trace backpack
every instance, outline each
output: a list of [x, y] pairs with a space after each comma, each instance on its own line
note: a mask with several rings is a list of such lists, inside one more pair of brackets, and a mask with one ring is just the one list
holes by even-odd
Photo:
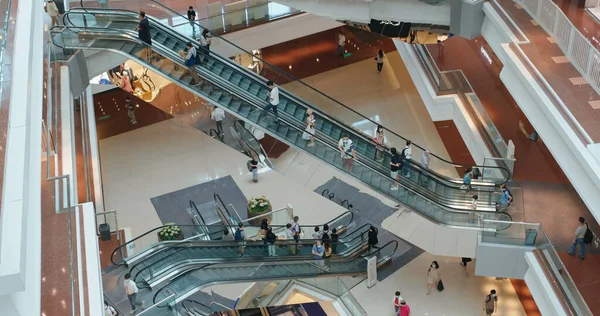
[[237, 241], [242, 241], [243, 239], [242, 234], [240, 229], [239, 228], [235, 231], [234, 236], [234, 240]]
[[594, 235], [592, 231], [589, 228], [588, 224], [586, 222], [586, 228], [587, 228], [583, 238], [584, 244], [590, 244], [592, 243], [594, 239]]
[[323, 232], [322, 238], [322, 242], [324, 243], [330, 240], [330, 237], [328, 233], [327, 232]]
[[400, 156], [402, 163], [406, 158], [406, 149], [408, 148], [404, 148], [401, 152]]

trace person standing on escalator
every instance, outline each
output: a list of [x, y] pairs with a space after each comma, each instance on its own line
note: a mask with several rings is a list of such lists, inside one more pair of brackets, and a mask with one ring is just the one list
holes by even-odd
[[136, 29], [138, 32], [138, 38], [142, 41], [146, 43], [148, 45], [147, 50], [147, 60], [151, 60], [153, 58], [152, 53], [152, 47], [151, 49], [152, 42], [150, 30], [150, 24], [145, 12], [140, 10], [139, 15], [140, 21]]

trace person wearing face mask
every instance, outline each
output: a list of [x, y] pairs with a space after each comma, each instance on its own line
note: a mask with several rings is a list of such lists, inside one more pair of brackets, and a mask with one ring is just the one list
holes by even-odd
[[485, 299], [485, 304], [484, 309], [486, 313], [486, 315], [492, 315], [493, 313], [497, 312], [497, 306], [498, 298], [495, 289], [492, 289]]
[[439, 269], [439, 265], [437, 261], [433, 261], [430, 266], [427, 272], [427, 280], [428, 288], [427, 295], [429, 295], [434, 285], [438, 286], [437, 285], [441, 278], [441, 273]]
[[110, 307], [106, 301], [104, 301], [104, 316], [116, 316], [117, 314], [116, 310], [111, 306]]

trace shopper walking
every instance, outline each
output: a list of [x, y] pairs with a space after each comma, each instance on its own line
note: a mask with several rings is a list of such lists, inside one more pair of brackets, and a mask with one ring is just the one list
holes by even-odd
[[404, 300], [403, 299], [401, 296], [401, 292], [396, 290], [393, 302], [394, 304], [394, 308], [397, 315], [399, 312], [400, 306], [400, 302]]
[[376, 153], [376, 157], [375, 157], [378, 162], [382, 162], [384, 158], [384, 141], [385, 143], [384, 128], [380, 125], [379, 124], [375, 132], [375, 136], [372, 140], [377, 144], [376, 149], [377, 149]]
[[148, 19], [144, 11], [140, 11], [139, 13], [139, 17], [140, 21], [137, 27], [136, 28], [138, 32], [138, 38], [142, 41], [148, 44], [147, 51], [147, 60], [151, 60], [153, 58], [152, 53], [152, 49], [151, 47], [152, 43], [150, 29], [150, 24]]
[[258, 162], [254, 156], [253, 154], [251, 161], [248, 161], [248, 167], [250, 172], [251, 170], [252, 174], [252, 180], [255, 184], [256, 183], [259, 181], [258, 178]]
[[375, 227], [371, 225], [368, 231], [368, 241], [369, 251], [370, 251], [374, 248], [378, 248], [376, 249], [380, 248], [376, 246], [378, 243], [378, 229]]
[[216, 126], [217, 130], [221, 137], [223, 137], [224, 133], [222, 124], [225, 117], [225, 113], [223, 109], [219, 107], [213, 105], [213, 109], [211, 113], [211, 119], [216, 122]]
[[377, 63], [377, 66], [378, 74], [380, 74], [382, 70], [384, 61], [384, 55], [382, 50], [379, 50], [379, 51], [374, 59]]
[[475, 223], [476, 217], [476, 213], [478, 206], [478, 195], [473, 195], [472, 198], [471, 203], [469, 207], [469, 222], [471, 223]]
[[349, 139], [349, 135], [345, 134], [342, 139], [339, 140], [338, 144], [338, 148], [341, 153], [342, 162], [342, 166], [346, 171], [350, 173], [352, 172], [353, 162], [356, 158], [356, 152], [355, 152], [352, 140]]
[[267, 84], [270, 90], [267, 94], [269, 101], [267, 105], [264, 110], [267, 111], [272, 110], [275, 116], [275, 121], [277, 122], [279, 121], [278, 116], [278, 112], [277, 107], [279, 103], [279, 88], [272, 82], [274, 81], [268, 81]]
[[588, 228], [588, 226], [583, 217], [579, 217], [578, 222], [579, 220], [579, 225], [575, 230], [574, 235], [575, 233], [575, 238], [568, 253], [572, 256], [575, 256], [577, 246], [578, 244], [580, 248], [580, 252], [579, 257], [584, 260], [585, 250], [585, 245], [584, 238]]
[[345, 43], [346, 39], [344, 34], [340, 31], [338, 34], [338, 36], [337, 51], [339, 56], [343, 56], [345, 52]]
[[410, 177], [410, 162], [412, 158], [412, 144], [411, 140], [407, 140], [406, 142], [406, 146], [404, 148], [402, 152], [403, 162], [403, 173], [406, 177]]
[[312, 109], [307, 109], [306, 113], [307, 117], [305, 121], [305, 130], [303, 133], [302, 138], [307, 141], [308, 141], [307, 147], [312, 147], [315, 145], [314, 142], [314, 136], [316, 132], [316, 121], [314, 117]]
[[513, 197], [509, 189], [507, 188], [505, 184], [500, 185], [501, 190], [500, 203], [499, 203], [497, 211], [502, 212], [507, 212], [509, 207], [513, 200]]
[[468, 263], [472, 261], [472, 259], [467, 257], [462, 257], [460, 265], [461, 264], [464, 268], [464, 270], [465, 276], [469, 277], [468, 276], [468, 267], [467, 269]]
[[497, 312], [497, 305], [498, 299], [495, 288], [490, 291], [490, 294], [486, 295], [484, 303], [484, 310], [486, 314], [487, 315], [491, 315], [496, 312]]
[[399, 177], [398, 173], [401, 167], [402, 163], [402, 158], [397, 152], [396, 148], [392, 147], [390, 150], [391, 154], [390, 167], [391, 172], [390, 175], [393, 180], [394, 180], [391, 185], [390, 190], [398, 190], [399, 186], [398, 181], [399, 181]]
[[277, 235], [273, 233], [272, 229], [270, 226], [267, 230], [266, 237], [266, 241], [268, 246], [268, 250], [269, 256], [276, 256], [276, 248], [275, 244], [277, 239]]
[[295, 239], [295, 235], [292, 229], [292, 224], [288, 223], [286, 226], [285, 234], [288, 251], [290, 255], [295, 255], [296, 253], [297, 243]]
[[58, 18], [60, 15], [59, 10], [57, 6], [53, 0], [49, 0], [46, 4], [46, 11], [48, 15], [51, 19], [52, 24], [51, 27], [55, 26], [60, 25], [59, 19]]
[[136, 284], [132, 279], [131, 281], [131, 276], [128, 272], [124, 277], [124, 287], [132, 309], [130, 312], [131, 315], [135, 314], [137, 310], [137, 306], [140, 306], [143, 311], [144, 307], [145, 302], [143, 301], [139, 302], [137, 299], [138, 288]]
[[429, 295], [433, 287], [436, 286], [441, 279], [441, 273], [437, 261], [433, 261], [428, 269], [427, 274], [427, 282], [428, 286], [427, 291], [427, 295]]
[[405, 300], [401, 300], [403, 301], [400, 301], [399, 313], [397, 314], [400, 316], [410, 316], [411, 312], [410, 306], [407, 304]]
[[127, 109], [127, 114], [130, 119], [130, 123], [133, 124], [137, 124], [136, 118], [135, 115], [135, 107], [131, 101], [132, 100], [128, 97], [126, 97], [125, 102], [126, 100], [126, 104], [125, 105]]

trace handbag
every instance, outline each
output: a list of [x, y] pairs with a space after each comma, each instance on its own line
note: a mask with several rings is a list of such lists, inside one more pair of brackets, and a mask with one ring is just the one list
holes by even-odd
[[444, 290], [444, 286], [442, 280], [439, 280], [437, 286], [437, 290], [441, 292], [442, 291]]

